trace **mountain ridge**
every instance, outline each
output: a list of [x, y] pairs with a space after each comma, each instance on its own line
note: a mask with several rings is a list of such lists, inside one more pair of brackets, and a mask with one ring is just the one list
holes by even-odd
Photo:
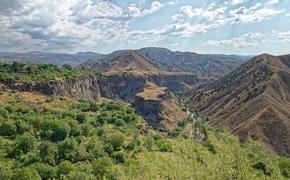
[[290, 57], [289, 55], [278, 57], [267, 54], [262, 54], [243, 64], [240, 68], [220, 79], [208, 85], [204, 85], [194, 90], [189, 101], [190, 107], [199, 109], [201, 113], [209, 118], [209, 124], [214, 127], [220, 129], [227, 127], [232, 131], [239, 136], [242, 141], [249, 137], [261, 140], [267, 144], [269, 148], [280, 155], [286, 156], [290, 157], [290, 115], [289, 111], [290, 107], [290, 70], [289, 65]]

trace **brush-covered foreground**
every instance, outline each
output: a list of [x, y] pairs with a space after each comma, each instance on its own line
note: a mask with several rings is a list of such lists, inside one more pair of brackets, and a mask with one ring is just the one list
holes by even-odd
[[137, 115], [131, 107], [114, 102], [108, 102], [100, 104], [84, 101], [79, 101], [62, 97], [49, 97], [34, 93], [18, 92], [20, 93], [2, 92], [0, 98], [0, 179], [34, 180], [41, 179], [67, 179], [71, 180], [108, 179], [276, 179], [288, 179], [290, 174], [290, 160], [272, 156], [264, 150], [263, 146], [253, 141], [249, 141], [243, 145], [239, 143], [238, 139], [228, 133], [219, 133], [208, 129], [206, 132], [208, 139], [201, 144], [189, 137], [188, 129], [192, 126], [185, 120], [176, 130], [166, 133], [159, 132], [148, 128], [143, 118]]

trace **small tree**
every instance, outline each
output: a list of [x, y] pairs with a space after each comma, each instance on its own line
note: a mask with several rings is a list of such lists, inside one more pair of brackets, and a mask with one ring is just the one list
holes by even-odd
[[9, 121], [2, 123], [0, 126], [0, 135], [5, 136], [11, 136], [17, 133], [17, 129], [15, 123], [11, 122], [7, 122]]
[[39, 175], [37, 171], [31, 168], [24, 168], [17, 170], [13, 176], [12, 175], [12, 180], [41, 180], [41, 176]]
[[58, 173], [59, 177], [61, 175], [66, 175], [76, 170], [75, 166], [69, 161], [65, 161], [61, 162], [58, 166]]
[[112, 172], [113, 163], [112, 162], [110, 158], [103, 158], [101, 159], [96, 161], [93, 165], [93, 171], [92, 171], [95, 176], [99, 179], [105, 179], [105, 177], [108, 177]]
[[113, 146], [114, 150], [120, 150], [123, 145], [125, 138], [123, 134], [113, 134], [113, 135], [109, 137], [108, 142]]

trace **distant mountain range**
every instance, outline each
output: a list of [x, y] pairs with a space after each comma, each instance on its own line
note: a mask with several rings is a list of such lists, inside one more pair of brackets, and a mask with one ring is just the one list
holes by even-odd
[[[250, 59], [250, 56], [229, 55], [211, 54], [213, 55], [202, 54], [198, 54], [190, 52], [174, 52], [164, 48], [150, 47], [148, 48], [144, 48], [137, 50], [139, 52], [151, 59], [155, 66], [159, 67], [163, 70], [176, 71], [193, 71], [192, 68], [193, 66], [195, 71], [197, 69], [207, 72], [211, 71], [213, 73], [219, 74], [219, 75], [224, 73], [223, 71], [219, 72], [215, 72], [215, 68], [220, 68], [221, 64], [217, 63], [220, 61], [225, 61], [228, 67], [223, 67], [230, 70], [232, 65], [236, 62], [242, 62]], [[119, 50], [121, 51], [116, 51], [110, 54], [103, 54], [92, 52], [81, 52], [74, 54], [42, 52], [36, 51], [24, 53], [0, 52], [0, 61], [10, 62], [14, 61], [36, 63], [42, 63], [46, 64], [50, 63], [58, 65], [69, 64], [73, 66], [76, 66], [88, 60], [94, 61], [105, 57], [109, 58], [113, 55], [120, 54], [129, 50]], [[211, 63], [214, 62], [214, 64]]]
[[34, 51], [34, 52], [21, 53], [1, 52], [0, 53], [0, 61], [9, 62], [17, 61], [20, 62], [27, 62], [41, 64], [49, 64], [49, 63], [58, 65], [69, 64], [73, 66], [76, 66], [85, 61], [89, 59], [95, 58], [99, 58], [105, 56], [102, 54], [91, 52], [80, 52], [75, 54], [55, 53], [51, 53]]
[[262, 140], [266, 144], [275, 152], [281, 155], [290, 157], [290, 55], [276, 57], [268, 54], [263, 54], [252, 59], [244, 64], [236, 70], [222, 78], [210, 84], [202, 86], [193, 90], [189, 102], [190, 108], [198, 109], [201, 113], [209, 118], [209, 124], [213, 127], [220, 129], [228, 128], [240, 137], [243, 141], [248, 137]]
[[176, 51], [176, 52], [163, 48], [157, 48], [151, 47], [149, 48], [144, 48], [137, 50], [125, 50], [117, 51], [103, 57], [89, 60], [81, 64], [80, 67], [86, 67], [94, 69], [101, 72], [106, 72], [114, 70], [132, 70], [137, 68], [149, 71], [155, 71], [178, 72], [187, 72], [192, 73], [202, 78], [211, 79], [215, 79], [224, 75], [230, 72], [235, 69], [245, 61], [250, 59], [251, 56], [223, 55], [212, 55], [200, 54], [189, 52], [182, 52]]

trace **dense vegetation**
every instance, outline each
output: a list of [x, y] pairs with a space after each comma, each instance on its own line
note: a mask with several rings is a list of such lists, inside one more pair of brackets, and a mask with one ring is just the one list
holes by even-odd
[[[278, 179], [289, 178], [290, 165], [289, 160], [275, 157], [263, 150], [263, 146], [251, 141], [241, 145], [237, 138], [227, 133], [218, 133], [208, 129], [200, 118], [195, 125], [196, 132], [194, 137], [190, 137], [188, 131], [191, 127], [188, 121], [180, 122], [177, 129], [171, 132], [163, 133], [148, 128], [142, 117], [138, 116], [131, 107], [114, 102], [109, 102], [100, 104], [84, 101], [78, 101], [62, 97], [49, 97], [31, 94], [1, 92], [0, 99], [0, 179], [32, 180], [37, 179], [75, 179], [79, 180], [100, 179]], [[207, 139], [199, 143], [193, 139], [199, 138], [198, 131], [206, 135]]]
[[4, 63], [0, 64], [0, 82], [15, 82], [13, 81], [20, 82], [25, 82], [29, 83], [38, 82], [46, 82], [50, 80], [62, 80], [66, 78], [68, 78], [89, 75], [96, 75], [97, 73], [87, 69], [82, 69], [72, 68], [72, 67], [68, 65], [64, 65], [61, 67], [51, 64], [24, 64], [15, 62], [11, 64]]

